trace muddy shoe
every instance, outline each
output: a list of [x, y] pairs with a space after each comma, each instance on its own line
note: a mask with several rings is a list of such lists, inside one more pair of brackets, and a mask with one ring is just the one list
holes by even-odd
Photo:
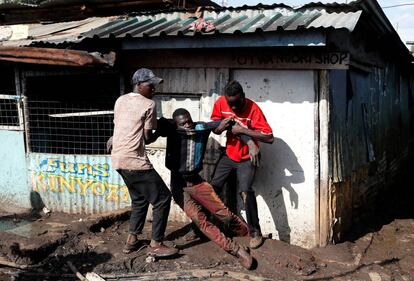
[[242, 247], [240, 247], [236, 254], [236, 255], [238, 258], [241, 265], [245, 268], [249, 270], [251, 269], [253, 263], [253, 259], [251, 255]]
[[198, 231], [194, 229], [190, 229], [184, 236], [180, 237], [175, 241], [177, 245], [177, 246], [181, 247], [187, 245], [196, 241], [202, 241], [206, 239], [206, 238], [203, 234]]
[[250, 240], [249, 247], [252, 249], [256, 249], [258, 248], [263, 244], [264, 240], [262, 235], [260, 234], [255, 234], [257, 235], [253, 235], [253, 236]]
[[168, 257], [176, 255], [179, 251], [178, 249], [171, 247], [166, 246], [162, 244], [160, 244], [153, 246], [149, 246], [148, 253], [150, 255], [156, 257]]
[[136, 241], [132, 243], [126, 243], [124, 247], [122, 252], [126, 254], [128, 254], [132, 252], [137, 250], [141, 244], [141, 241], [137, 241], [139, 240]]
[[163, 245], [170, 248], [176, 248], [176, 246], [177, 246], [175, 242], [168, 240], [166, 240], [161, 243], [165, 244]]
[[187, 242], [189, 242], [193, 241], [200, 238], [199, 237], [199, 236], [194, 229], [190, 229], [190, 231], [183, 236], [183, 239]]

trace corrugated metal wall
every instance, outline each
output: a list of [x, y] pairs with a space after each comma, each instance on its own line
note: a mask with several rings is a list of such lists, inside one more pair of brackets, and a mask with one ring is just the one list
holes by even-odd
[[355, 70], [343, 71], [339, 70], [331, 71], [332, 123], [332, 146], [333, 150], [332, 175], [334, 182], [340, 182], [363, 166], [372, 163], [378, 164], [377, 172], [381, 174], [387, 171], [392, 171], [393, 163], [407, 154], [410, 135], [410, 118], [412, 114], [410, 106], [412, 91], [408, 74], [402, 73], [396, 65], [390, 65], [384, 69], [375, 68], [369, 73]]
[[111, 169], [110, 162], [110, 157], [103, 156], [79, 155], [46, 154], [42, 153], [28, 153], [29, 173], [29, 181], [31, 189], [39, 194], [44, 204], [53, 211], [60, 211], [68, 213], [85, 213], [90, 214], [119, 209], [131, 205], [127, 188], [117, 172]]
[[333, 198], [332, 202], [334, 231], [338, 236], [333, 239], [341, 240], [340, 234], [351, 225], [353, 218], [363, 209], [369, 209], [382, 190], [392, 183], [398, 174], [408, 155], [410, 140], [413, 136], [411, 130], [413, 114], [412, 101], [413, 93], [412, 82], [408, 71], [404, 72], [400, 65], [388, 63], [385, 68], [373, 67], [371, 72], [366, 72], [355, 69], [346, 70], [335, 70], [330, 72], [331, 114], [331, 127], [330, 131], [331, 147], [331, 172], [333, 187], [332, 194]]

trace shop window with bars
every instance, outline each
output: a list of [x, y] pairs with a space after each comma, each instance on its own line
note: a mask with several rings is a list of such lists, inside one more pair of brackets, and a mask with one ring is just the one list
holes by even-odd
[[[50, 82], [47, 89], [42, 90], [41, 81], [37, 78], [30, 79], [27, 84], [28, 95], [26, 105], [28, 142], [30, 151], [40, 153], [75, 154], [81, 154], [98, 155], [107, 154], [106, 143], [113, 133], [113, 107], [116, 99], [119, 94], [119, 80], [116, 76], [106, 75], [97, 75], [93, 77], [85, 76], [71, 76], [48, 78]], [[65, 85], [62, 89], [61, 85]]]
[[106, 154], [106, 142], [113, 133], [113, 115], [110, 109], [113, 105], [113, 102], [103, 103], [105, 102], [96, 103], [92, 106], [90, 102], [86, 101], [72, 103], [68, 101], [49, 101], [31, 100], [27, 104], [29, 115], [29, 120], [30, 150], [33, 152], [48, 153], [71, 154]]
[[16, 95], [15, 81], [14, 74], [14, 68], [2, 65], [0, 69], [0, 76], [2, 77], [0, 85], [0, 129], [7, 130], [23, 130], [23, 122], [21, 110], [21, 98]]
[[22, 130], [23, 121], [21, 117], [21, 100], [18, 96], [8, 95], [0, 95], [0, 129], [13, 130]]

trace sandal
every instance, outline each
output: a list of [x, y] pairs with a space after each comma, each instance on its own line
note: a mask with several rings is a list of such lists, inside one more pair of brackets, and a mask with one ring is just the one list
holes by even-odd
[[190, 231], [186, 233], [183, 237], [184, 241], [189, 242], [193, 241], [199, 238], [199, 236], [194, 229], [190, 229]]

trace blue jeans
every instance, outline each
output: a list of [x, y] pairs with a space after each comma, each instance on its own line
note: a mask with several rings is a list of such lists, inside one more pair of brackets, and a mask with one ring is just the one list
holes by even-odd
[[171, 193], [155, 169], [151, 169], [149, 170], [117, 170], [123, 179], [128, 188], [131, 200], [131, 212], [129, 232], [131, 234], [137, 234], [141, 233], [144, 225], [149, 205], [150, 203], [153, 207], [152, 239], [156, 241], [161, 241], [163, 240], [170, 209], [171, 197]]

